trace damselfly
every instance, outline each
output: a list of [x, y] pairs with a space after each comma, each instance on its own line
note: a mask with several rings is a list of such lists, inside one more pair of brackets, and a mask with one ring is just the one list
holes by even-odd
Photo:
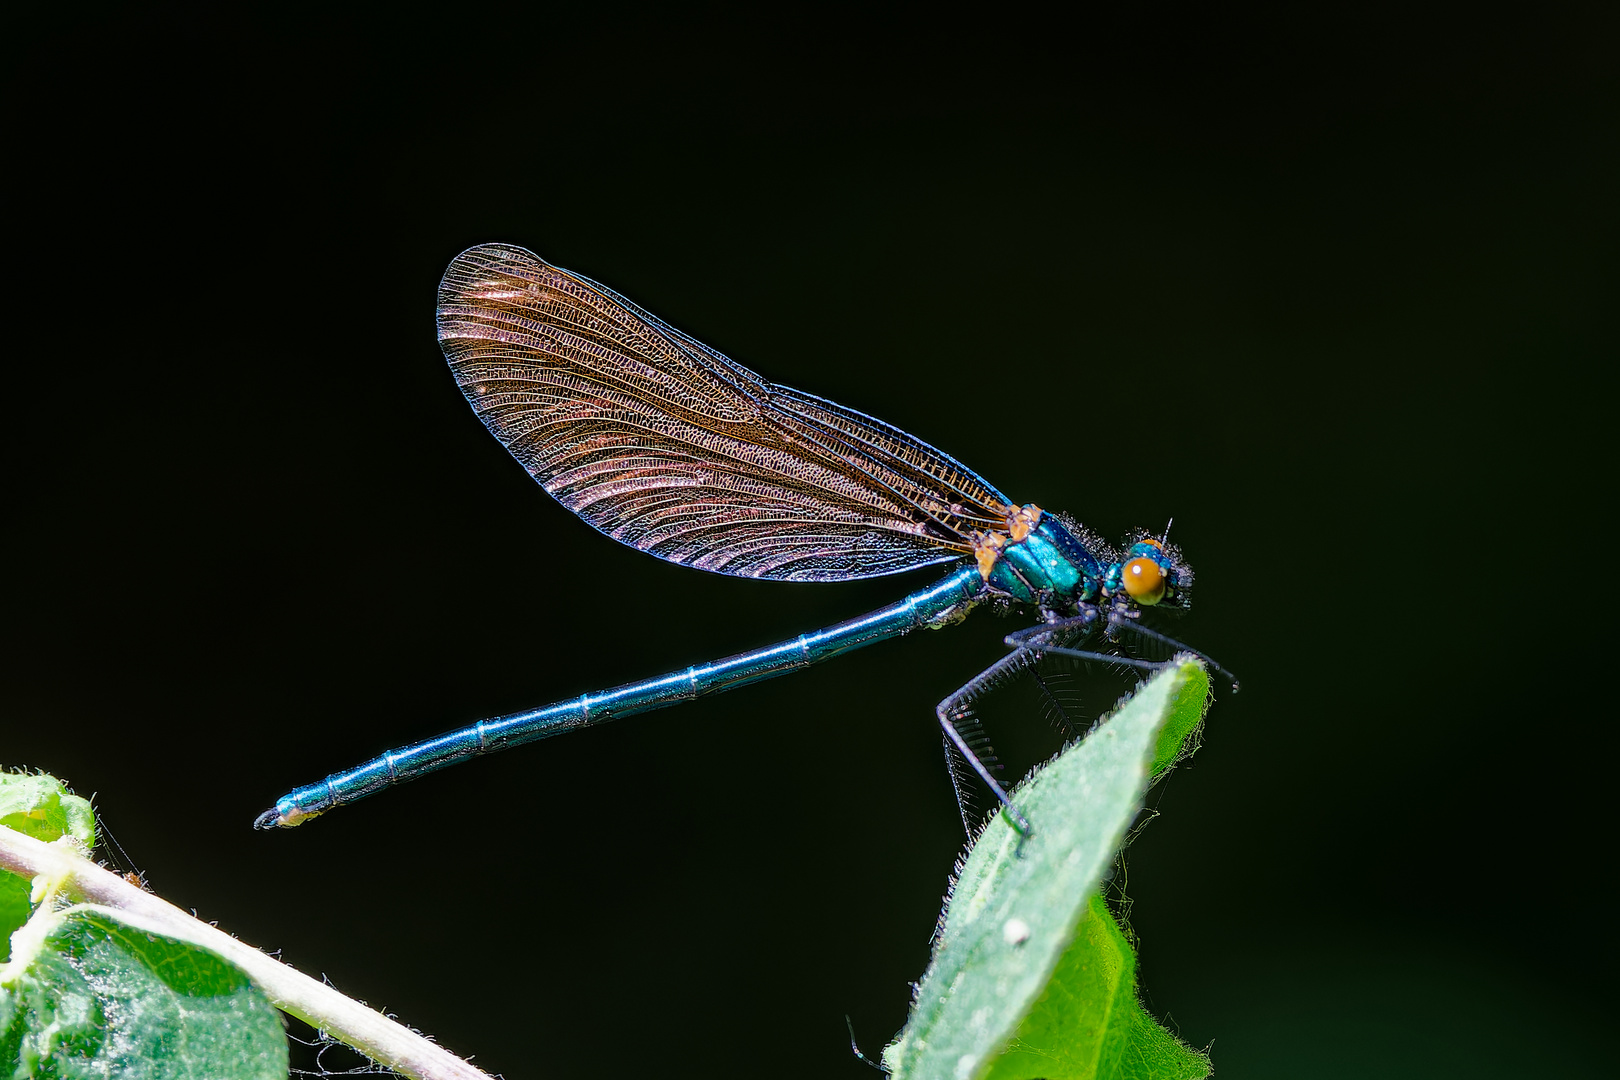
[[770, 383], [592, 280], [549, 265], [523, 248], [490, 243], [464, 251], [449, 266], [438, 292], [438, 335], [456, 380], [482, 422], [551, 496], [603, 534], [665, 560], [723, 574], [790, 581], [846, 581], [950, 562], [945, 578], [877, 611], [761, 649], [474, 725], [401, 748], [287, 794], [254, 822], [260, 828], [295, 826], [325, 811], [465, 759], [769, 678], [919, 628], [947, 627], [987, 601], [1034, 613], [1040, 622], [1005, 637], [1013, 651], [940, 703], [936, 710], [959, 803], [968, 804], [958, 763], [964, 761], [992, 791], [1020, 832], [1031, 828], [990, 770], [972, 706], [987, 689], [1046, 655], [1154, 668], [1150, 661], [1073, 647], [1099, 637], [1111, 643], [1126, 635], [1171, 651], [1194, 651], [1140, 623], [1143, 607], [1186, 608], [1193, 576], [1168, 536], [1137, 534], [1117, 552], [1073, 520], [1031, 504], [1017, 505], [957, 460], [888, 424], [810, 394]]

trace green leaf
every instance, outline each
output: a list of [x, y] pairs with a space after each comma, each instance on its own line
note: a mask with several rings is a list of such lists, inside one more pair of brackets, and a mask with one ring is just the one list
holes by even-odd
[[1157, 780], [1175, 764], [1196, 752], [1200, 741], [1202, 725], [1212, 699], [1209, 677], [1206, 669], [1201, 664], [1183, 664], [1182, 669], [1184, 677], [1157, 741], [1151, 770], [1153, 779]]
[[[59, 780], [46, 774], [0, 773], [0, 825], [46, 842], [55, 842], [66, 836], [86, 855], [94, 848], [96, 838], [94, 814], [89, 801], [71, 794]], [[10, 960], [10, 936], [27, 921], [31, 911], [31, 883], [25, 878], [0, 872], [0, 964]]]
[[[289, 1057], [278, 1012], [240, 969], [196, 945], [129, 927], [104, 910], [52, 910], [63, 881], [45, 873], [33, 879], [0, 871], [0, 926], [11, 949], [0, 969], [0, 1077], [71, 1080], [114, 1077], [130, 1080], [285, 1079]], [[50, 775], [0, 774], [0, 826], [88, 857], [97, 836], [92, 806]]]
[[23, 926], [31, 912], [30, 893], [30, 883], [21, 877], [7, 873], [0, 873], [0, 966], [10, 960], [10, 939], [12, 934]]
[[1197, 1080], [1210, 1074], [1209, 1060], [1176, 1039], [1143, 1010], [1136, 995], [1134, 952], [1101, 894], [1091, 892], [1074, 938], [1061, 957], [1043, 994], [1022, 1022], [1008, 1048], [992, 1064], [986, 1080], [1074, 1080], [1105, 1077], [1135, 1080]]
[[1033, 835], [1022, 839], [1001, 813], [992, 818], [970, 852], [952, 891], [933, 960], [920, 985], [907, 1027], [883, 1055], [896, 1078], [1101, 1080], [1206, 1076], [1209, 1063], [1152, 1021], [1136, 1002], [1134, 952], [1097, 892], [1151, 780], [1191, 750], [1207, 704], [1209, 683], [1201, 665], [1188, 659], [1155, 675], [1105, 723], [1030, 777], [1013, 795], [1032, 823]]
[[114, 1076], [129, 1080], [202, 1080], [224, 1076], [244, 1080], [284, 1080], [288, 1073], [287, 1044], [278, 1013], [241, 971], [202, 948], [130, 928], [100, 913], [69, 910], [65, 915], [41, 914], [54, 922], [25, 963], [11, 966], [0, 989], [0, 1075], [74, 1080]]
[[0, 773], [0, 825], [49, 843], [67, 835], [81, 844], [86, 853], [94, 848], [96, 839], [94, 812], [89, 801], [70, 793], [62, 782], [47, 774]]

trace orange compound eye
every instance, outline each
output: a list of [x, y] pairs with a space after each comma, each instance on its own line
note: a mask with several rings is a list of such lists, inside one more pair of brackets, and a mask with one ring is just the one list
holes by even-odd
[[1164, 596], [1167, 583], [1163, 571], [1154, 559], [1143, 556], [1127, 562], [1122, 569], [1122, 584], [1127, 594], [1143, 606], [1151, 606], [1158, 603]]

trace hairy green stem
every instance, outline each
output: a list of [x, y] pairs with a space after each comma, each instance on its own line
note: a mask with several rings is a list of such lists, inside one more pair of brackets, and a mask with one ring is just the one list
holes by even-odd
[[44, 875], [50, 892], [59, 892], [82, 902], [72, 910], [98, 911], [139, 930], [202, 947], [237, 966], [252, 979], [277, 1008], [331, 1034], [381, 1064], [415, 1080], [491, 1080], [487, 1074], [390, 1018], [207, 924], [61, 846], [51, 845], [0, 825], [0, 868], [30, 879]]

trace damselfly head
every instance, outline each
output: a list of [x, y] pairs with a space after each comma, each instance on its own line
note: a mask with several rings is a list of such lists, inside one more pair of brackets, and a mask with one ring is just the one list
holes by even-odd
[[1169, 545], [1166, 539], [1143, 534], [1130, 544], [1122, 558], [1109, 566], [1105, 576], [1103, 591], [1106, 596], [1122, 596], [1143, 607], [1186, 608], [1190, 602], [1191, 570], [1181, 561], [1179, 551]]

